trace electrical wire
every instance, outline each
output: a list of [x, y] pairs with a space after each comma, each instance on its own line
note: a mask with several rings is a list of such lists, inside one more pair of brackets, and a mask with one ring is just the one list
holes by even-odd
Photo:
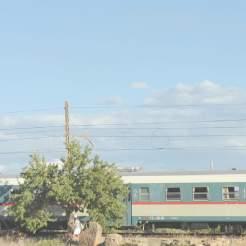
[[[246, 134], [199, 134], [195, 135], [90, 135], [90, 138], [169, 138], [167, 139], [174, 138], [197, 138], [216, 137], [246, 137]], [[63, 136], [59, 135], [52, 135], [50, 136], [30, 137], [16, 138], [4, 139], [0, 139], [0, 143], [1, 142], [18, 141], [29, 140], [48, 139], [49, 138], [63, 138]], [[77, 137], [79, 138], [84, 136], [82, 136], [76, 135], [72, 137]]]
[[[221, 147], [166, 147], [146, 148], [97, 148], [93, 149], [94, 151], [107, 152], [129, 151], [206, 151], [210, 150], [215, 151], [246, 151], [246, 146], [223, 146]], [[33, 150], [29, 151], [12, 151], [0, 152], [0, 155], [20, 155], [18, 154], [32, 155], [32, 153], [65, 153], [65, 150], [50, 150], [38, 151]]]
[[64, 109], [61, 107], [56, 107], [54, 108], [40, 108], [32, 109], [22, 110], [10, 111], [0, 112], [0, 115], [17, 114], [24, 113], [32, 113], [45, 112], [58, 111], [56, 110], [60, 111]]
[[[156, 125], [170, 123], [174, 123], [178, 121], [164, 121], [162, 122], [140, 122], [118, 123], [111, 123], [89, 124], [70, 124], [70, 127], [85, 127], [93, 129], [135, 129], [133, 130], [140, 129], [192, 129], [202, 129], [206, 128], [210, 129], [215, 128], [215, 129], [222, 128], [229, 128], [227, 129], [234, 128], [246, 128], [246, 126], [208, 126], [180, 127], [129, 127], [102, 127], [105, 126], [119, 126], [140, 125], [152, 125], [150, 124]], [[63, 125], [48, 125], [44, 126], [40, 126], [20, 127], [4, 128], [0, 128], [0, 131], [31, 130], [39, 129], [58, 128], [62, 128], [65, 126]], [[228, 122], [239, 122], [246, 121], [246, 117], [242, 119], [220, 119], [214, 120], [182, 121], [177, 122], [179, 123], [207, 123]]]
[[[126, 105], [111, 105], [107, 104], [89, 105], [78, 105], [70, 106], [70, 110], [77, 109], [102, 109], [123, 108], [170, 108], [197, 107], [202, 107], [223, 106], [233, 106], [231, 107], [240, 106], [246, 106], [246, 102], [242, 102], [244, 103], [206, 103], [186, 104], [165, 104], [167, 105], [161, 104], [146, 104]], [[44, 112], [62, 110], [64, 109], [61, 107], [55, 107], [53, 108], [33, 108], [24, 110], [20, 110], [10, 111], [0, 112], [0, 115], [7, 114], [31, 113], [40, 112]]]
[[221, 107], [225, 106], [229, 107], [228, 106], [236, 107], [234, 106], [246, 106], [246, 103], [197, 103], [195, 104], [145, 104], [127, 105], [128, 104], [110, 105], [105, 104], [97, 105], [76, 105], [69, 107], [72, 109], [108, 109], [127, 108], [162, 108], [160, 109], [167, 108], [174, 108], [193, 107], [206, 107], [221, 106]]

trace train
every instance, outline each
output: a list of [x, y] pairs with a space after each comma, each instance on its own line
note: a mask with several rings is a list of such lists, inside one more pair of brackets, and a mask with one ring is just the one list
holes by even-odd
[[[127, 208], [124, 217], [124, 227], [140, 227], [144, 228], [151, 227], [153, 230], [158, 227], [172, 227], [185, 229], [189, 229], [193, 227], [208, 227], [214, 229], [220, 227], [220, 230], [226, 232], [242, 232], [246, 230], [246, 171], [240, 170], [216, 171], [212, 170], [206, 171], [187, 171], [165, 172], [147, 172], [143, 171], [121, 172], [122, 181], [128, 186], [128, 195], [125, 202]], [[9, 197], [12, 191], [18, 187], [18, 179], [14, 177], [0, 177], [0, 223], [8, 218], [7, 211], [7, 207], [14, 205], [9, 202]], [[57, 214], [61, 213], [60, 210]]]
[[127, 226], [148, 225], [155, 229], [156, 226], [175, 227], [186, 229], [195, 228], [204, 228], [208, 227], [214, 230], [219, 227], [222, 232], [234, 232], [239, 233], [246, 230], [246, 171], [233, 170], [223, 171], [218, 171], [210, 170], [208, 171], [191, 171], [169, 172], [144, 172], [126, 173], [122, 174], [123, 181], [128, 185], [129, 191], [127, 205], [127, 215], [126, 222]]

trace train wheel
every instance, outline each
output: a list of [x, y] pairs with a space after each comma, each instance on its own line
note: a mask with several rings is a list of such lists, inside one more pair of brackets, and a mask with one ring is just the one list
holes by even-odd
[[190, 229], [190, 224], [186, 222], [185, 222], [181, 224], [181, 229], [187, 231], [191, 230]]
[[220, 227], [219, 229], [218, 224], [209, 224], [208, 227], [210, 231], [212, 234], [216, 234], [217, 231], [218, 233], [218, 229], [220, 232]]
[[239, 224], [237, 224], [233, 226], [233, 233], [238, 234], [236, 235], [241, 235], [243, 233], [243, 229], [241, 225]]
[[234, 233], [234, 226], [231, 224], [226, 224], [225, 227], [225, 232], [226, 234], [230, 234]]
[[156, 224], [152, 223], [152, 231], [154, 234], [155, 230], [155, 225]]

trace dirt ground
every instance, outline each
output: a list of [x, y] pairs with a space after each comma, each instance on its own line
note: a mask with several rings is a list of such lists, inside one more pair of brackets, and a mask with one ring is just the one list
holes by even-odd
[[[246, 237], [236, 238], [226, 237], [208, 238], [210, 237], [204, 238], [196, 238], [186, 236], [188, 237], [172, 238], [146, 238], [136, 237], [124, 238], [123, 246], [128, 246], [246, 246]], [[13, 242], [12, 240], [0, 239], [0, 246], [63, 246], [65, 245], [63, 241], [57, 239], [49, 240], [42, 239], [40, 240], [32, 240], [28, 239], [20, 240]]]
[[147, 246], [246, 246], [246, 237], [236, 238], [229, 237], [205, 238], [183, 237], [179, 238], [175, 238], [170, 239], [164, 238], [125, 238], [124, 241], [126, 245], [130, 245]]
[[56, 239], [48, 240], [50, 239], [44, 240], [46, 239], [38, 240], [24, 239], [14, 240], [14, 241], [10, 238], [8, 239], [4, 238], [0, 238], [0, 246], [62, 246], [66, 245], [60, 240]]

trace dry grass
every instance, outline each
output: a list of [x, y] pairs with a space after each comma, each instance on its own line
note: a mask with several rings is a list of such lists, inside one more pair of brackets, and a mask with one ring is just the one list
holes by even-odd
[[[236, 238], [221, 237], [213, 238], [208, 237], [206, 238], [197, 238], [186, 236], [188, 237], [182, 237], [174, 239], [162, 238], [146, 238], [138, 237], [124, 238], [124, 244], [122, 245], [129, 246], [171, 246], [169, 245], [176, 246], [246, 246], [246, 237]], [[63, 241], [58, 239], [21, 239], [14, 241], [9, 238], [0, 238], [0, 246], [63, 246], [65, 245]]]
[[63, 246], [64, 244], [63, 242], [57, 239], [49, 239], [45, 240], [45, 239], [40, 240], [28, 239], [21, 239], [14, 241], [10, 239], [0, 239], [0, 246]]
[[246, 237], [238, 238], [221, 237], [213, 238], [208, 237], [206, 238], [200, 238], [192, 237], [186, 236], [188, 237], [182, 237], [173, 239], [163, 238], [142, 238], [138, 237], [132, 238], [125, 238], [124, 241], [125, 245], [150, 246], [202, 246], [246, 246]]

